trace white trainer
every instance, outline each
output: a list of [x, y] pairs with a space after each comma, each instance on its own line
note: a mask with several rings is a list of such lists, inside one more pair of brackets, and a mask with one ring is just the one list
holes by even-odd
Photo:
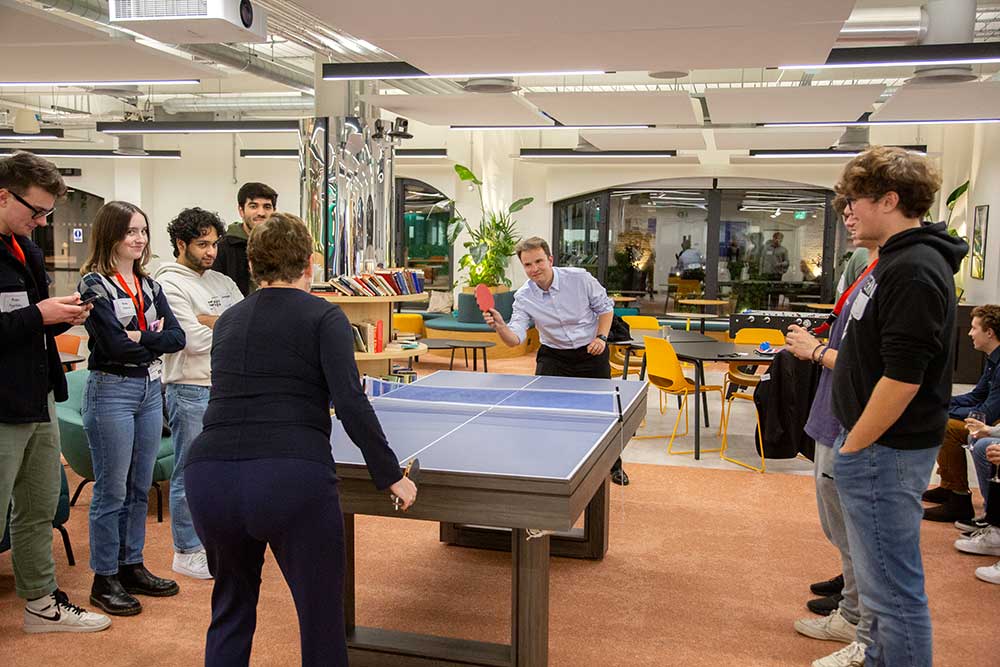
[[797, 620], [794, 624], [795, 630], [801, 634], [818, 640], [840, 641], [846, 643], [854, 642], [856, 635], [857, 626], [848, 622], [840, 613], [840, 609], [835, 609], [830, 615], [823, 617], [813, 617]]
[[976, 569], [975, 574], [978, 579], [995, 584], [1000, 584], [1000, 561], [991, 566], [980, 567]]
[[866, 646], [858, 642], [853, 642], [847, 646], [828, 656], [817, 660], [812, 663], [812, 667], [863, 667], [865, 662], [865, 656]]
[[24, 619], [23, 630], [27, 633], [76, 632], [97, 632], [110, 627], [111, 620], [108, 616], [91, 612], [70, 603], [66, 594], [59, 589], [53, 593], [40, 599], [27, 602], [24, 611]]
[[173, 571], [192, 578], [205, 580], [213, 578], [208, 566], [206, 551], [202, 550], [196, 552], [185, 554], [175, 552], [172, 565]]
[[1000, 556], [1000, 527], [988, 525], [986, 527], [975, 531], [967, 537], [959, 538], [955, 543], [955, 547], [960, 551], [967, 553], [983, 555]]

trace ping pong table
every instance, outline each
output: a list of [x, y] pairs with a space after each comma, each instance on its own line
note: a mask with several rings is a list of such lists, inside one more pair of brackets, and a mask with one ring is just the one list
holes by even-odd
[[[420, 462], [418, 501], [405, 513], [395, 511], [387, 493], [375, 490], [359, 451], [334, 417], [331, 441], [340, 483], [347, 555], [345, 578], [345, 612], [351, 664], [407, 666], [448, 664], [532, 667], [548, 665], [549, 556], [556, 555], [602, 558], [608, 547], [609, 471], [645, 415], [647, 386], [645, 382], [439, 371], [408, 385], [398, 385], [370, 399], [390, 443], [403, 465], [417, 457]], [[355, 619], [355, 514], [375, 515], [442, 522], [441, 537], [458, 545], [509, 549], [512, 555], [511, 643], [507, 645], [356, 626]], [[572, 530], [581, 515], [585, 516], [584, 529]]]

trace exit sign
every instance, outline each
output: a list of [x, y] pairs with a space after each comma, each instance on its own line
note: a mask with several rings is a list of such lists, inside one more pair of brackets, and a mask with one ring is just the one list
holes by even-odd
[[797, 220], [805, 220], [807, 216], [807, 212], [805, 211], [795, 211], [794, 214], [794, 219]]

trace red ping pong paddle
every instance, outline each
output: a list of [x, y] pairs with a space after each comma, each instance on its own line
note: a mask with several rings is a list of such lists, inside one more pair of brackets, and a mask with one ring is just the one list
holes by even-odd
[[475, 290], [476, 301], [481, 311], [485, 313], [495, 308], [495, 302], [494, 295], [490, 292], [489, 287], [484, 284], [478, 284]]

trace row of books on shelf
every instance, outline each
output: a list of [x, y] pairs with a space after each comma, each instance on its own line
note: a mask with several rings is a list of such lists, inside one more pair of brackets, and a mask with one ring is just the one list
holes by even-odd
[[330, 279], [329, 284], [335, 289], [347, 296], [393, 296], [423, 293], [424, 289], [424, 275], [422, 271], [411, 269], [382, 269], [369, 273], [363, 273], [352, 276], [342, 275]]
[[384, 351], [384, 325], [382, 320], [373, 321], [352, 322], [351, 324], [354, 334], [354, 347], [356, 352], [369, 352], [380, 353]]

